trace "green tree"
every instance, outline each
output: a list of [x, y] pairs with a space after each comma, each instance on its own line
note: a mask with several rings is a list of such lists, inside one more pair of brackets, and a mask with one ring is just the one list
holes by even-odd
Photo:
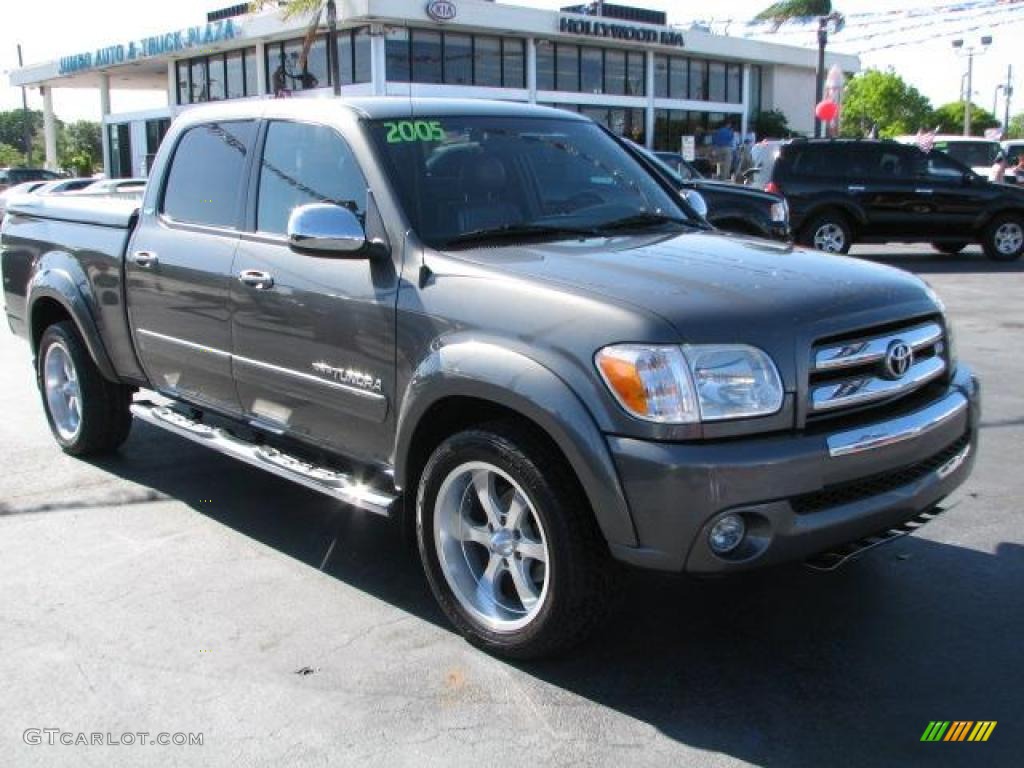
[[21, 165], [24, 161], [24, 154], [15, 147], [5, 143], [0, 143], [0, 167]]
[[22, 162], [26, 151], [25, 142], [25, 122], [29, 122], [30, 134], [34, 137], [36, 133], [42, 129], [43, 123], [43, 115], [41, 111], [33, 110], [26, 112], [20, 109], [0, 112], [0, 143], [12, 146], [22, 153]]
[[[933, 121], [940, 133], [961, 134], [963, 130], [965, 102], [961, 101], [944, 104], [933, 112]], [[977, 105], [972, 103], [971, 112], [971, 135], [979, 136], [983, 135], [986, 129], [998, 127], [1000, 123], [992, 113]]]
[[751, 127], [758, 140], [766, 138], [787, 138], [791, 133], [786, 115], [780, 110], [774, 109], [767, 111], [761, 111], [753, 119]]
[[90, 175], [102, 161], [102, 146], [101, 129], [98, 123], [87, 121], [76, 121], [65, 126], [63, 132], [63, 150], [60, 156], [60, 165], [64, 168], [73, 169], [77, 175], [84, 176]]
[[1020, 113], [1011, 118], [1007, 133], [1007, 138], [1012, 139], [1020, 139], [1024, 138], [1024, 113]]
[[870, 69], [853, 77], [847, 84], [844, 92], [840, 125], [840, 134], [849, 137], [864, 137], [875, 127], [880, 138], [890, 138], [904, 134], [915, 133], [920, 128], [929, 129], [933, 127], [932, 108], [927, 98], [892, 70], [882, 71]]

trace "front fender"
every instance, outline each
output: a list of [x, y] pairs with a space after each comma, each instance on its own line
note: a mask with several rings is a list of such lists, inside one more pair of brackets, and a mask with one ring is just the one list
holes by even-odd
[[611, 544], [637, 546], [636, 535], [622, 488], [605, 439], [584, 404], [562, 379], [549, 369], [522, 354], [488, 342], [466, 340], [447, 344], [434, 350], [416, 369], [405, 392], [399, 416], [395, 457], [395, 482], [400, 487], [405, 487], [411, 445], [418, 425], [431, 406], [448, 397], [467, 397], [488, 401], [515, 411], [538, 425], [559, 447], [578, 477], [606, 540]]
[[71, 317], [92, 358], [104, 377], [113, 382], [119, 381], [95, 321], [93, 311], [90, 305], [91, 293], [88, 280], [76, 259], [66, 252], [54, 251], [48, 253], [38, 260], [28, 281], [26, 307], [26, 324], [32, 349], [36, 350], [43, 329], [36, 330], [33, 320], [41, 299], [51, 299], [60, 304]]

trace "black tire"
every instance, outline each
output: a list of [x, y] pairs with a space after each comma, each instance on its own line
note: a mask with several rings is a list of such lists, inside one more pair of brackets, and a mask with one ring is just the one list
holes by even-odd
[[[848, 253], [853, 243], [853, 235], [852, 228], [846, 216], [837, 211], [825, 211], [814, 216], [802, 227], [798, 240], [801, 244], [826, 252], [844, 254]], [[829, 227], [833, 228], [833, 240], [836, 244], [835, 248], [821, 247], [818, 241], [819, 233]]]
[[[130, 408], [132, 391], [129, 387], [111, 382], [102, 376], [81, 339], [73, 323], [66, 321], [50, 325], [43, 333], [37, 353], [37, 381], [49, 425], [54, 436], [64, 452], [76, 456], [91, 456], [113, 452], [127, 439], [132, 423]], [[58, 428], [46, 388], [46, 366], [51, 350], [58, 345], [69, 358], [77, 381], [80, 402], [78, 408], [80, 415], [77, 428], [72, 434]]]
[[956, 242], [936, 242], [932, 243], [933, 250], [946, 255], [956, 255], [960, 253], [969, 245], [968, 241], [960, 241]]
[[[580, 485], [562, 457], [533, 431], [511, 423], [497, 422], [459, 433], [445, 440], [434, 452], [423, 471], [417, 495], [417, 539], [421, 558], [434, 596], [453, 625], [471, 643], [487, 651], [507, 658], [528, 659], [558, 654], [583, 641], [605, 617], [612, 601], [614, 577], [619, 569], [609, 553]], [[459, 473], [469, 463], [489, 463], [512, 478], [526, 496], [547, 540], [546, 591], [535, 613], [523, 627], [498, 631], [486, 625], [457, 598], [441, 564], [435, 536], [435, 518], [440, 507], [438, 498], [446, 479]], [[499, 556], [482, 548], [485, 558]]]
[[[1024, 216], [1016, 214], [1004, 214], [994, 217], [985, 229], [982, 241], [984, 252], [989, 259], [1004, 262], [1018, 260], [1024, 252]], [[1010, 249], [1006, 247], [1006, 235], [1009, 231], [1011, 235], [1011, 243], [1015, 242], [1016, 246]]]

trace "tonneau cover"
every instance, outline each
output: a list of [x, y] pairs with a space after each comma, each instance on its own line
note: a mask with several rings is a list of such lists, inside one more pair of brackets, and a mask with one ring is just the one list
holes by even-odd
[[127, 229], [131, 226], [133, 215], [141, 206], [141, 200], [121, 198], [19, 195], [11, 199], [7, 207], [7, 214], [21, 215], [123, 229]]

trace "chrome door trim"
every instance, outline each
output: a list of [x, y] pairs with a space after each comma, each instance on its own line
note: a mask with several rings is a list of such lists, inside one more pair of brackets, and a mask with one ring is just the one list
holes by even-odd
[[328, 380], [315, 375], [236, 355], [231, 356], [233, 361], [271, 372], [292, 377], [302, 381], [322, 385], [328, 388], [360, 396], [377, 402], [386, 401], [386, 396], [380, 393], [362, 389], [338, 382]]
[[222, 358], [231, 358], [230, 353], [222, 350], [153, 331], [142, 328], [136, 330], [137, 335], [149, 337], [197, 351], [204, 352]]
[[967, 411], [969, 401], [961, 392], [955, 391], [944, 398], [920, 410], [902, 417], [831, 435], [826, 439], [830, 457], [835, 458], [864, 452], [914, 439], [934, 430]]

